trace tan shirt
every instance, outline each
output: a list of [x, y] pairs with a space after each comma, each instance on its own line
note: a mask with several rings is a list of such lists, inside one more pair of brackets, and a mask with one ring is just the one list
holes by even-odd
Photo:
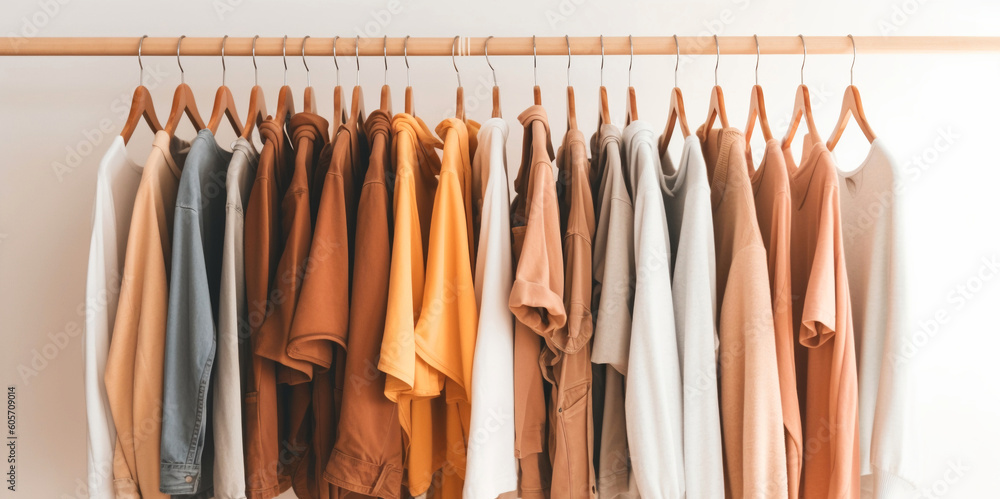
[[800, 167], [796, 168], [788, 150], [784, 155], [790, 172], [792, 209], [791, 256], [792, 314], [799, 345], [795, 351], [800, 406], [803, 416], [803, 440], [806, 444], [801, 485], [801, 497], [856, 498], [860, 496], [860, 455], [857, 375], [852, 317], [840, 217], [839, 179], [833, 157], [822, 142], [813, 142], [806, 136], [807, 152]]
[[720, 402], [727, 497], [736, 498], [775, 497], [787, 493], [787, 479], [782, 412], [775, 348], [766, 252], [759, 231], [745, 156], [745, 140], [741, 131], [731, 127], [726, 129], [698, 130], [710, 179], [717, 264], [717, 277], [720, 379]]
[[104, 377], [111, 411], [117, 433], [114, 456], [114, 488], [118, 497], [169, 498], [160, 491], [160, 443], [169, 265], [171, 260], [171, 239], [174, 209], [181, 172], [189, 147], [188, 143], [159, 130], [154, 137], [152, 150], [145, 164], [135, 200], [128, 239], [118, 308]]
[[[802, 467], [802, 433], [796, 382], [794, 347], [796, 343], [792, 321], [791, 266], [791, 198], [788, 172], [778, 139], [771, 139], [766, 143], [763, 161], [755, 172], [750, 172], [758, 222], [763, 242], [767, 248], [768, 274], [770, 282], [772, 310], [774, 321], [776, 353], [785, 437], [785, 447], [788, 481], [788, 497], [796, 499], [799, 495], [799, 484]], [[753, 164], [748, 151], [747, 164]]]

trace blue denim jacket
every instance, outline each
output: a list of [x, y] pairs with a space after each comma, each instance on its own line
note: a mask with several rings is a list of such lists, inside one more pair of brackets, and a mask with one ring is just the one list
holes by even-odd
[[160, 491], [167, 494], [210, 495], [212, 488], [211, 436], [208, 430], [210, 380], [216, 348], [216, 312], [218, 308], [226, 204], [225, 173], [233, 153], [218, 146], [212, 133], [208, 129], [200, 131], [193, 142], [180, 179], [175, 208], [164, 358], [164, 376], [160, 457]]

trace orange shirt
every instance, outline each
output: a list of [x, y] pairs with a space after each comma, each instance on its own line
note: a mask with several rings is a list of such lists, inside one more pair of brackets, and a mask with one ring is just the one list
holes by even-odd
[[841, 228], [839, 182], [834, 158], [823, 142], [813, 142], [806, 135], [804, 161], [797, 169], [788, 149], [784, 152], [790, 175], [792, 208], [791, 243], [791, 280], [793, 323], [797, 331], [798, 345], [795, 353], [800, 407], [804, 424], [803, 439], [805, 444], [800, 498], [860, 498], [860, 454], [857, 375], [852, 317]]
[[[772, 307], [774, 322], [777, 361], [783, 419], [785, 430], [785, 444], [788, 479], [788, 498], [798, 498], [802, 453], [802, 430], [796, 386], [794, 351], [795, 340], [792, 322], [792, 310], [790, 257], [791, 219], [791, 198], [788, 173], [778, 139], [772, 139], [766, 143], [764, 159], [756, 172], [750, 172], [757, 216], [762, 238], [767, 251]], [[747, 163], [753, 165], [748, 150]]]
[[113, 463], [115, 492], [121, 497], [167, 498], [159, 491], [160, 477], [160, 439], [162, 415], [162, 394], [169, 270], [174, 209], [181, 172], [189, 147], [187, 143], [159, 130], [155, 136], [151, 153], [145, 164], [135, 200], [126, 250], [119, 303], [104, 377], [112, 416], [117, 432]]
[[438, 182], [435, 175], [440, 169], [440, 161], [435, 150], [443, 146], [421, 120], [402, 112], [393, 118], [393, 161], [396, 175], [393, 193], [393, 215], [394, 219], [387, 310], [378, 368], [386, 374], [385, 396], [397, 403], [400, 423], [404, 431], [407, 453], [404, 459], [408, 487], [412, 495], [420, 495], [430, 487], [433, 474], [445, 461], [445, 427], [446, 408], [444, 398], [439, 396], [444, 377], [416, 354], [415, 329], [424, 301], [425, 265], [434, 195]]

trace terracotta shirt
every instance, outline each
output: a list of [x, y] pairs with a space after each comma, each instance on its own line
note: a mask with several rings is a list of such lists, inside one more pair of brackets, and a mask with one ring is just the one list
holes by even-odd
[[165, 340], [174, 207], [182, 168], [190, 144], [159, 130], [154, 137], [152, 149], [144, 167], [133, 207], [118, 305], [104, 377], [111, 413], [117, 433], [114, 455], [114, 485], [116, 496], [124, 497], [167, 498], [160, 490], [160, 443]]
[[367, 495], [392, 499], [399, 497], [402, 481], [402, 436], [396, 404], [384, 396], [385, 374], [373, 368], [377, 365], [383, 337], [389, 284], [392, 227], [391, 206], [392, 200], [388, 183], [391, 173], [391, 118], [385, 111], [373, 111], [365, 120], [366, 134], [371, 143], [371, 154], [357, 206], [357, 220], [353, 251], [354, 276], [364, 277], [352, 280], [349, 329], [350, 335], [346, 355], [343, 403], [339, 419], [335, 447], [326, 464], [324, 478], [345, 490]]
[[546, 449], [546, 391], [539, 363], [543, 345], [540, 336], [548, 336], [566, 324], [566, 312], [563, 300], [564, 275], [558, 200], [552, 162], [554, 155], [546, 113], [542, 107], [535, 105], [522, 112], [519, 119], [524, 128], [521, 165], [515, 181], [516, 196], [512, 205], [511, 227], [515, 265], [515, 277], [508, 304], [516, 319], [514, 343], [515, 449], [520, 468], [519, 497], [524, 498], [548, 498], [551, 479], [551, 464]]
[[[802, 432], [796, 383], [794, 348], [796, 341], [792, 324], [792, 307], [790, 258], [791, 218], [791, 198], [788, 172], [780, 146], [780, 139], [775, 138], [766, 142], [763, 161], [755, 172], [750, 172], [758, 223], [767, 253], [772, 309], [774, 321], [776, 352], [784, 427], [787, 470], [789, 491], [788, 497], [799, 498], [799, 484], [802, 467]], [[753, 165], [748, 150], [747, 163]]]
[[860, 455], [857, 375], [852, 317], [840, 215], [839, 179], [833, 157], [821, 141], [812, 142], [807, 135], [804, 144], [811, 145], [801, 165], [797, 169], [787, 149], [784, 156], [789, 169], [792, 207], [791, 228], [791, 285], [793, 324], [797, 331], [796, 368], [800, 406], [803, 416], [803, 441], [807, 443], [804, 457], [800, 496], [807, 498], [860, 498]]
[[[294, 166], [293, 152], [280, 123], [270, 118], [260, 125], [260, 132], [263, 143], [256, 176], [247, 207], [244, 237], [245, 267], [248, 319], [250, 330], [250, 345], [254, 351], [261, 346], [262, 325], [277, 296], [270, 293], [277, 278], [277, 267], [284, 243], [280, 203], [290, 183]], [[248, 380], [248, 390], [244, 397], [244, 421], [247, 483], [246, 492], [249, 499], [266, 499], [275, 497], [290, 486], [291, 467], [279, 466], [279, 462], [293, 461], [304, 455], [306, 449], [298, 444], [291, 446], [281, 444], [288, 436], [287, 424], [287, 387], [277, 388], [275, 362], [269, 358], [253, 354]], [[283, 452], [285, 460], [279, 461], [279, 452]]]
[[786, 494], [787, 488], [784, 436], [766, 252], [759, 232], [745, 154], [745, 139], [741, 131], [731, 127], [726, 129], [698, 130], [711, 185], [716, 257], [720, 379], [720, 401], [727, 498], [773, 497]]
[[631, 188], [634, 211], [633, 233], [636, 271], [635, 291], [625, 395], [626, 431], [633, 436], [629, 449], [635, 476], [640, 494], [645, 497], [684, 498], [683, 421], [683, 394], [670, 273], [671, 249], [664, 202], [660, 189], [661, 170], [655, 135], [650, 125], [642, 121], [632, 121], [623, 132], [626, 167]]
[[593, 319], [591, 312], [593, 251], [592, 246], [595, 229], [595, 221], [585, 137], [579, 129], [571, 128], [567, 133], [557, 155], [561, 188], [559, 204], [561, 217], [564, 273], [564, 308], [567, 314], [567, 323], [544, 337], [547, 347], [541, 358], [543, 374], [552, 385], [549, 410], [549, 446], [552, 463], [551, 497], [578, 499], [596, 497], [596, 478], [593, 466], [593, 434], [591, 346]]
[[[620, 128], [611, 124], [604, 124], [592, 138], [591, 147], [593, 152], [592, 175], [597, 181], [596, 209], [597, 221], [593, 249], [593, 270], [592, 311], [595, 318], [592, 360], [595, 366], [595, 452], [597, 456], [597, 479], [598, 495], [603, 498], [639, 498], [638, 489], [632, 472], [625, 427], [625, 376], [628, 364], [628, 347], [631, 339], [632, 303], [634, 291], [633, 207], [625, 173]], [[599, 393], [600, 374], [604, 375], [603, 395]]]
[[437, 185], [436, 172], [440, 171], [440, 160], [435, 150], [443, 146], [420, 119], [401, 112], [392, 118], [393, 158], [396, 178], [393, 193], [393, 228], [387, 309], [378, 369], [386, 374], [385, 396], [398, 403], [399, 421], [404, 432], [405, 460], [409, 492], [418, 496], [430, 487], [432, 476], [445, 462], [445, 438], [443, 426], [447, 410], [444, 398], [438, 396], [444, 377], [416, 355], [415, 328], [423, 303], [425, 258], [429, 235], [432, 206]]

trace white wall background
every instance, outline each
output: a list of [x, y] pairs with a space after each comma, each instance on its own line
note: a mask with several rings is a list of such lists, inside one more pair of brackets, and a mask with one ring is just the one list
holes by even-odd
[[[995, 473], [1000, 467], [1000, 389], [997, 261], [1000, 257], [1000, 165], [996, 160], [999, 54], [937, 55], [860, 55], [855, 72], [871, 124], [906, 166], [911, 203], [903, 208], [910, 229], [911, 281], [916, 322], [928, 332], [916, 352], [918, 410], [914, 411], [926, 446], [923, 497], [997, 497]], [[138, 69], [134, 58], [0, 58], [0, 152], [0, 383], [18, 389], [18, 491], [21, 497], [85, 497], [85, 436], [81, 338], [87, 251], [95, 177], [99, 159], [123, 123]], [[772, 0], [723, 0], [716, 2], [560, 0], [518, 0], [498, 2], [372, 0], [271, 2], [228, 0], [158, 2], [55, 0], [4, 2], [0, 9], [0, 34], [7, 36], [253, 36], [401, 36], [695, 35], [716, 33], [722, 35], [1000, 35], [1000, 2], [913, 0], [796, 2]], [[454, 108], [454, 74], [448, 57], [410, 59], [418, 113], [432, 126]], [[810, 56], [804, 77], [812, 92], [817, 125], [825, 135], [833, 126], [848, 77], [851, 56]], [[674, 56], [639, 56], [632, 70], [642, 118], [663, 127], [671, 84]], [[759, 70], [775, 135], [782, 135], [799, 77], [800, 56], [763, 56]], [[531, 57], [495, 57], [494, 62], [503, 93], [504, 113], [512, 127], [508, 157], [517, 164], [521, 132], [515, 116], [531, 102]], [[723, 56], [718, 72], [733, 125], [744, 124], [755, 57]], [[704, 119], [715, 57], [687, 57], [681, 66], [680, 80], [692, 126]], [[540, 57], [538, 73], [555, 137], [564, 131], [566, 57]], [[589, 135], [595, 126], [599, 57], [574, 57], [573, 76], [581, 128]], [[488, 118], [490, 76], [482, 57], [459, 58], [472, 119]], [[206, 119], [221, 75], [218, 58], [185, 58], [186, 80], [194, 88]], [[173, 57], [147, 57], [148, 81], [163, 120], [179, 75]], [[617, 120], [622, 121], [628, 56], [608, 57], [604, 74]], [[331, 58], [311, 58], [321, 114], [331, 116], [334, 69]], [[242, 109], [254, 76], [249, 57], [229, 58], [228, 82]], [[383, 77], [381, 58], [362, 58], [360, 79], [374, 110]], [[862, 135], [852, 127], [836, 151], [846, 166], [858, 164], [868, 149]], [[274, 96], [283, 79], [280, 58], [259, 58], [261, 84]], [[405, 77], [402, 59], [392, 58], [388, 78], [400, 108]], [[151, 133], [139, 131], [128, 146], [131, 158], [144, 161]], [[289, 58], [288, 81], [297, 88], [305, 84], [300, 58]], [[343, 57], [341, 79], [349, 86], [355, 77], [353, 58]], [[57, 164], [70, 165], [70, 172], [56, 175]], [[221, 132], [220, 142], [228, 146], [232, 132]], [[179, 134], [195, 134], [185, 123]]]

